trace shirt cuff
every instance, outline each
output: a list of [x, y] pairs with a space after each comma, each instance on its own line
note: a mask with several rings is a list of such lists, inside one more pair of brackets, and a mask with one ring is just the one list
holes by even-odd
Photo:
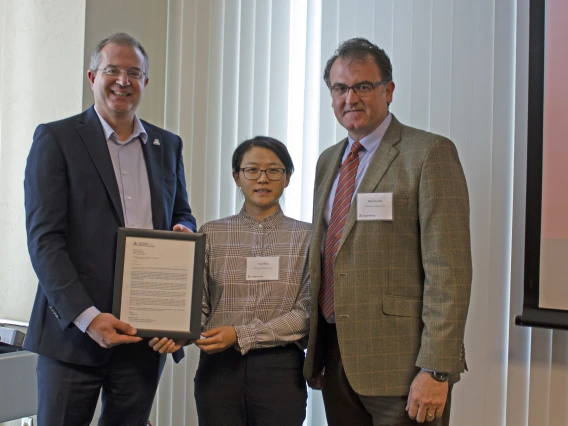
[[442, 372], [435, 370], [425, 368], [421, 368], [421, 370], [429, 373], [441, 373], [446, 374], [446, 372]]
[[237, 336], [237, 340], [235, 348], [240, 351], [242, 355], [246, 355], [250, 349], [256, 349], [256, 332], [254, 328], [249, 325], [243, 325], [239, 326], [234, 326], [235, 331]]
[[84, 311], [76, 317], [72, 322], [84, 333], [94, 318], [101, 313], [96, 307], [92, 306]]

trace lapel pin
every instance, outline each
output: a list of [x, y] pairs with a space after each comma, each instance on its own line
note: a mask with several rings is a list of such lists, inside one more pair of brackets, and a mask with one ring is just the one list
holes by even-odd
[[160, 141], [158, 139], [154, 139], [153, 141], [153, 145], [160, 146]]

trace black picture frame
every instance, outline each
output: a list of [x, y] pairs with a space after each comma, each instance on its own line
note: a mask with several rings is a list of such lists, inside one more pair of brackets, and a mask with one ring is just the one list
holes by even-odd
[[195, 244], [193, 264], [193, 278], [191, 291], [190, 320], [186, 330], [182, 331], [168, 330], [137, 327], [137, 336], [151, 338], [156, 337], [160, 338], [165, 337], [176, 339], [184, 339], [195, 340], [200, 337], [201, 327], [201, 317], [205, 256], [205, 235], [199, 233], [166, 231], [130, 228], [119, 228], [118, 232], [115, 274], [113, 294], [113, 315], [121, 320], [121, 313], [123, 286], [125, 252], [127, 238], [132, 237], [150, 239], [185, 241]]

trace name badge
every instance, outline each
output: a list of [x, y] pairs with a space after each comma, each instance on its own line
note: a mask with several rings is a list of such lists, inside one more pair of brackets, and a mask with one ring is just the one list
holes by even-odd
[[255, 280], [261, 280], [265, 281], [270, 280], [279, 280], [279, 257], [248, 257], [247, 259], [246, 280], [254, 281]]
[[361, 193], [357, 194], [357, 221], [393, 221], [393, 195], [392, 191], [387, 193]]

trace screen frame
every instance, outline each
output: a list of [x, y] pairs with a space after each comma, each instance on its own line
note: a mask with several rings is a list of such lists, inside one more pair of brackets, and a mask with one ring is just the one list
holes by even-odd
[[540, 287], [542, 216], [543, 176], [544, 120], [545, 55], [546, 0], [530, 0], [529, 16], [528, 110], [527, 123], [527, 150], [525, 228], [524, 279], [524, 294], [522, 315], [515, 316], [515, 325], [562, 329], [568, 329], [568, 311], [539, 308]]

